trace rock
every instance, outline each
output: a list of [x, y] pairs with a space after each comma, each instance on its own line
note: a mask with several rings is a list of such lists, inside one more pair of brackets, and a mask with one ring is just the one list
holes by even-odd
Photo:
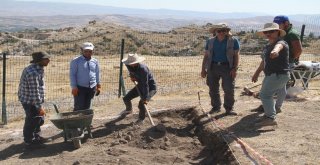
[[12, 138], [10, 138], [6, 140], [6, 143], [9, 143], [15, 140]]
[[134, 135], [132, 131], [130, 131], [126, 134], [132, 136]]
[[128, 142], [128, 141], [124, 139], [120, 139], [119, 142], [123, 144], [127, 144]]
[[122, 138], [122, 132], [118, 132], [117, 138]]
[[164, 139], [165, 143], [166, 142], [170, 140], [168, 136], [165, 136]]
[[161, 123], [167, 123], [171, 120], [167, 117], [164, 117], [161, 121]]
[[119, 145], [121, 143], [117, 140], [113, 142], [112, 141], [111, 146]]
[[78, 161], [78, 160], [74, 162], [73, 165], [80, 165], [81, 164], [80, 161]]
[[127, 135], [124, 139], [128, 141], [131, 141], [132, 139], [133, 138], [129, 135]]

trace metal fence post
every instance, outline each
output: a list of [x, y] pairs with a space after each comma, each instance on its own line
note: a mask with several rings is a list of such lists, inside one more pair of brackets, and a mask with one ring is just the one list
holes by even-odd
[[305, 24], [303, 24], [302, 27], [300, 37], [301, 44], [303, 41], [303, 40], [305, 29]]
[[3, 124], [7, 125], [5, 124], [7, 124], [7, 119], [6, 104], [6, 94], [5, 96], [6, 92], [5, 90], [6, 88], [6, 52], [3, 52], [3, 72], [2, 87], [2, 120]]
[[122, 89], [122, 94], [125, 95], [126, 95], [126, 92], [124, 84], [123, 75], [123, 65], [122, 61], [124, 53], [124, 39], [122, 39], [121, 42], [121, 52], [120, 61], [120, 65], [119, 80], [119, 84], [118, 93], [118, 97], [119, 99], [121, 95], [121, 91]]

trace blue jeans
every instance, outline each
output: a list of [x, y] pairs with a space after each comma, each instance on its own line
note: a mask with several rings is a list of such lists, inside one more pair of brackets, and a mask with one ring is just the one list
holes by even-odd
[[[281, 108], [282, 105], [286, 97], [287, 92], [287, 88], [289, 88], [285, 86], [281, 88], [277, 91], [277, 98], [275, 106], [277, 108]], [[289, 68], [294, 68], [295, 64], [296, 63], [289, 63]]]
[[232, 78], [230, 74], [231, 70], [228, 65], [222, 65], [212, 64], [210, 69], [208, 70], [207, 79], [207, 84], [209, 87], [209, 93], [211, 100], [211, 104], [214, 110], [219, 110], [221, 107], [221, 102], [219, 88], [220, 88], [220, 84], [219, 82], [221, 78], [222, 80], [222, 88], [224, 92], [224, 103], [223, 105], [227, 112], [229, 112], [233, 110], [234, 103], [235, 101], [234, 97], [235, 79]]
[[80, 110], [84, 110], [92, 108], [91, 107], [91, 103], [96, 91], [96, 87], [90, 88], [78, 86], [78, 89], [79, 91], [77, 96], [74, 96], [74, 111]]
[[289, 73], [287, 74], [277, 74], [273, 73], [273, 74], [266, 76], [265, 77], [262, 83], [261, 91], [260, 92], [260, 96], [264, 110], [265, 114], [267, 117], [275, 119], [276, 113], [275, 105], [273, 97], [280, 89], [285, 88], [286, 84], [289, 79]]
[[39, 137], [41, 122], [40, 118], [35, 116], [39, 116], [39, 112], [34, 105], [22, 103], [25, 113], [25, 121], [23, 129], [24, 142], [28, 143], [32, 143], [31, 142]]

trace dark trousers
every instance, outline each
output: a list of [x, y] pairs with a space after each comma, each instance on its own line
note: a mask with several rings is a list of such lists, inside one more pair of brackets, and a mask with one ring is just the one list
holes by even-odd
[[29, 143], [30, 143], [34, 140], [40, 137], [39, 134], [41, 130], [40, 128], [41, 124], [41, 123], [40, 119], [42, 118], [37, 117], [39, 114], [39, 112], [34, 105], [28, 104], [22, 104], [23, 107], [25, 112], [25, 121], [23, 129], [24, 142]]
[[226, 110], [227, 111], [231, 111], [233, 110], [234, 102], [235, 102], [234, 95], [235, 81], [231, 76], [230, 74], [231, 70], [228, 65], [222, 65], [212, 64], [210, 69], [208, 70], [207, 79], [207, 84], [209, 87], [209, 93], [211, 100], [211, 104], [214, 110], [219, 110], [221, 107], [221, 102], [219, 88], [220, 88], [220, 84], [219, 82], [221, 78], [222, 80], [222, 88], [224, 92], [224, 103], [223, 105]]
[[[139, 97], [139, 94], [136, 88], [131, 89], [123, 98], [124, 102], [131, 102], [131, 100], [137, 97]], [[144, 120], [145, 118], [146, 109], [144, 105], [143, 100], [140, 99], [138, 107], [139, 109], [139, 119]], [[148, 95], [147, 98], [148, 102], [156, 93], [156, 90], [150, 90]]]
[[91, 103], [93, 98], [96, 91], [96, 88], [90, 88], [78, 86], [78, 89], [79, 91], [77, 96], [74, 96], [74, 111], [80, 110], [84, 110], [92, 108], [91, 107]]

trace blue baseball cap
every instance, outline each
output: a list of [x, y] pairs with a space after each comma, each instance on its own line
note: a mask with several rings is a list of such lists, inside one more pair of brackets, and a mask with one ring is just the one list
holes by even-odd
[[283, 23], [287, 21], [289, 21], [289, 20], [288, 16], [283, 15], [279, 15], [275, 17], [273, 21], [275, 23], [279, 24]]

